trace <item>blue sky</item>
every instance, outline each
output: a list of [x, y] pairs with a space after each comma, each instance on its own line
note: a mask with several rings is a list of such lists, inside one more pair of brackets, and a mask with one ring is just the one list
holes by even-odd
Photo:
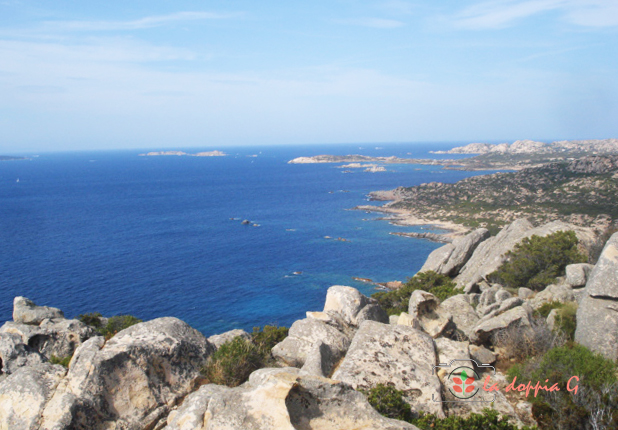
[[46, 150], [248, 145], [315, 143], [447, 141], [509, 141], [526, 138], [544, 140], [618, 137], [618, 0], [372, 1], [338, 0], [322, 1], [170, 1], [162, 0], [109, 2], [0, 0], [0, 151], [7, 153]]

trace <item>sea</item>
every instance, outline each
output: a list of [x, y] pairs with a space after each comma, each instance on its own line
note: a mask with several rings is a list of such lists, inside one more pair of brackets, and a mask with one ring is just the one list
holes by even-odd
[[367, 295], [376, 292], [375, 285], [353, 280], [353, 276], [381, 282], [408, 279], [420, 269], [428, 254], [442, 244], [388, 234], [392, 232], [427, 232], [430, 226], [400, 227], [379, 219], [384, 215], [349, 209], [368, 203], [368, 192], [437, 181], [454, 182], [470, 176], [489, 173], [449, 170], [427, 165], [385, 165], [388, 171], [372, 173], [357, 169], [341, 169], [341, 164], [287, 164], [294, 157], [324, 154], [354, 154], [424, 158], [457, 158], [461, 155], [433, 155], [428, 151], [449, 149], [460, 144], [379, 144], [193, 148], [174, 148], [191, 153], [219, 149], [229, 154], [223, 157], [138, 156], [146, 150], [28, 153], [29, 160], [0, 161], [0, 323], [12, 319], [13, 297], [26, 296], [38, 304], [61, 308], [68, 318], [97, 311], [105, 316], [131, 314], [143, 320], [166, 316], [178, 317], [208, 336], [236, 328], [247, 329], [268, 324], [288, 325], [305, 316], [305, 312], [322, 310], [327, 289], [333, 285], [350, 285]]

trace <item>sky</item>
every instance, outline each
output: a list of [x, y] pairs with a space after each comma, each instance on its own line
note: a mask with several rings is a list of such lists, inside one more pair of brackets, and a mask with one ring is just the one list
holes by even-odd
[[418, 0], [337, 0], [287, 1], [255, 0], [168, 1], [0, 0], [0, 153], [35, 151], [141, 148], [213, 147], [284, 144], [395, 142], [507, 142], [519, 139], [552, 140], [618, 137], [618, 0]]

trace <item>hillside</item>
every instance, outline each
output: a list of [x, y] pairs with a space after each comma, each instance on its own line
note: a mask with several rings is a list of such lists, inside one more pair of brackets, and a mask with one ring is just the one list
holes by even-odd
[[383, 207], [387, 209], [405, 210], [411, 214], [427, 219], [452, 221], [469, 226], [488, 225], [503, 225], [524, 215], [538, 222], [557, 220], [568, 221], [578, 225], [589, 225], [598, 215], [605, 214], [615, 219], [618, 215], [618, 206], [614, 203], [618, 190], [618, 155], [603, 156], [590, 156], [567, 162], [557, 162], [513, 172], [479, 176], [465, 179], [454, 184], [449, 184], [434, 182], [412, 187], [401, 187], [391, 192], [375, 192], [370, 195], [373, 200], [395, 200]]

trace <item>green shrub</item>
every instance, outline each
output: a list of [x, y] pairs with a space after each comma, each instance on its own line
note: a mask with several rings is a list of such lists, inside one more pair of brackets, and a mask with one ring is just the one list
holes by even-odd
[[102, 315], [99, 313], [89, 313], [87, 314], [80, 314], [78, 317], [79, 320], [87, 325], [91, 326], [97, 329], [98, 329], [102, 328], [103, 323], [102, 322]]
[[526, 426], [520, 428], [516, 425], [509, 422], [509, 417], [505, 416], [500, 416], [497, 411], [486, 408], [481, 414], [473, 413], [466, 417], [451, 416], [443, 419], [439, 418], [432, 414], [422, 414], [417, 418], [410, 422], [423, 430], [459, 430], [463, 429], [470, 430], [532, 430], [533, 428]]
[[218, 350], [209, 357], [206, 365], [200, 370], [209, 383], [235, 387], [245, 382], [253, 371], [275, 364], [271, 355], [271, 349], [287, 336], [288, 329], [284, 327], [270, 326], [266, 325], [261, 331], [259, 327], [254, 327], [251, 339], [245, 339], [241, 337], [237, 337], [221, 345]]
[[574, 340], [575, 333], [576, 327], [576, 316], [578, 307], [576, 303], [567, 303], [558, 310], [556, 316], [554, 330], [564, 333], [568, 340]]
[[408, 310], [409, 299], [415, 290], [421, 290], [429, 292], [435, 295], [439, 300], [443, 300], [454, 295], [463, 293], [462, 289], [457, 289], [455, 283], [447, 276], [439, 274], [433, 271], [425, 271], [417, 274], [411, 278], [399, 289], [387, 292], [381, 292], [375, 293], [371, 296], [376, 299], [384, 310], [390, 315], [397, 315]]
[[560, 231], [545, 237], [533, 236], [529, 238], [525, 238], [510, 251], [506, 254], [507, 260], [495, 271], [488, 276], [490, 281], [500, 283], [508, 287], [516, 288], [525, 287], [538, 291], [542, 290], [546, 286], [554, 282], [556, 277], [563, 274], [566, 266], [570, 264], [585, 262], [586, 258], [577, 249], [578, 240], [573, 231], [566, 232]]
[[[616, 372], [617, 366], [615, 362], [593, 352], [582, 346], [571, 342], [564, 346], [551, 349], [541, 358], [536, 358], [510, 368], [507, 373], [510, 378], [518, 377], [516, 384], [539, 381], [542, 383], [547, 380], [548, 387], [557, 383], [560, 390], [549, 393], [540, 390], [538, 397], [531, 396], [527, 399], [533, 403], [533, 414], [542, 429], [556, 429], [573, 430], [590, 428], [591, 422], [596, 421], [596, 428], [615, 428], [618, 423], [618, 396]], [[567, 388], [568, 379], [576, 375], [580, 381], [571, 381], [571, 390], [575, 385], [579, 386], [577, 394], [569, 392]], [[605, 410], [604, 414], [598, 413]]]
[[52, 355], [49, 361], [52, 364], [58, 364], [63, 366], [66, 368], [68, 368], [70, 362], [73, 356], [59, 357]]
[[131, 326], [143, 321], [131, 315], [120, 315], [118, 316], [114, 316], [109, 318], [106, 326], [98, 330], [106, 339], [110, 339], [119, 332]]
[[552, 301], [550, 302], [546, 302], [541, 305], [536, 311], [537, 314], [544, 318], [547, 318], [550, 312], [554, 309], [559, 309], [563, 307], [564, 305], [563, 303], [556, 301]]
[[367, 391], [363, 391], [369, 402], [380, 414], [389, 418], [401, 420], [408, 422], [412, 422], [413, 416], [410, 405], [404, 400], [404, 393], [391, 386], [379, 384], [377, 386]]

